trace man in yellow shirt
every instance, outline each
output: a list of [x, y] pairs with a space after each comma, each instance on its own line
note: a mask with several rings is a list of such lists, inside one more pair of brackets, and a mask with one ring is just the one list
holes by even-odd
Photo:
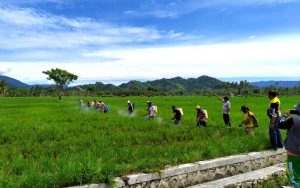
[[279, 148], [283, 148], [283, 143], [280, 131], [278, 128], [278, 124], [280, 120], [281, 112], [281, 105], [280, 101], [277, 96], [277, 92], [273, 91], [269, 91], [268, 93], [268, 97], [270, 100], [270, 104], [268, 109], [267, 114], [270, 120], [269, 129], [269, 131], [270, 141], [273, 149], [276, 150]]

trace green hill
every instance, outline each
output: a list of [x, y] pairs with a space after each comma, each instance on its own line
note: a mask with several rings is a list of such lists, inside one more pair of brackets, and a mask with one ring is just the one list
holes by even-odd
[[96, 84], [92, 84], [81, 86], [86, 89], [93, 91], [93, 90], [100, 91], [177, 91], [188, 92], [197, 90], [208, 89], [216, 89], [220, 85], [221, 81], [215, 78], [214, 78], [207, 76], [201, 76], [197, 78], [192, 78], [186, 79], [179, 77], [172, 78], [168, 79], [165, 78], [151, 81], [143, 82], [138, 81], [134, 80], [127, 83], [124, 83], [118, 86], [115, 86], [111, 84], [104, 84], [100, 82], [94, 83]]

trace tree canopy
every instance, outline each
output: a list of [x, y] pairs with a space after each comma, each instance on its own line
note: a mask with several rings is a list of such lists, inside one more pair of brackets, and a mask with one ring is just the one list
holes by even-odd
[[44, 74], [48, 75], [48, 80], [53, 80], [56, 84], [57, 87], [59, 91], [59, 98], [60, 100], [63, 93], [63, 90], [73, 81], [78, 79], [78, 76], [74, 74], [68, 72], [68, 71], [57, 68], [56, 69], [46, 70], [48, 71], [43, 71]]
[[5, 95], [7, 91], [7, 85], [6, 81], [2, 80], [0, 80], [0, 96], [5, 96]]

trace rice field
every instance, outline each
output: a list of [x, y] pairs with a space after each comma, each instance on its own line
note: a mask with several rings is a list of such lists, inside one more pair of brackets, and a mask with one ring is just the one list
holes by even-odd
[[[231, 97], [232, 109], [231, 117], [233, 127], [229, 129], [224, 125], [221, 111], [222, 103], [215, 97], [182, 96], [178, 97], [120, 97], [92, 98], [64, 97], [60, 102], [56, 97], [18, 98], [1, 98], [0, 110], [0, 187], [59, 187], [92, 183], [110, 183], [113, 177], [139, 172], [154, 172], [167, 166], [208, 159], [234, 154], [268, 149], [270, 147], [268, 135], [268, 119], [266, 115], [266, 110], [269, 101], [267, 97], [253, 97], [249, 98]], [[246, 135], [243, 128], [238, 127], [242, 119], [242, 114], [240, 110], [240, 105], [248, 105], [257, 116], [259, 120], [259, 127], [255, 129], [255, 136]], [[111, 107], [109, 113], [102, 113], [84, 106], [78, 106], [81, 98], [85, 103], [89, 100], [102, 100]], [[199, 105], [208, 110], [209, 120], [207, 127], [197, 128], [195, 105]], [[171, 105], [181, 106], [184, 112], [183, 120], [179, 126], [173, 126]], [[148, 99], [158, 106], [157, 116], [152, 120], [146, 118], [146, 103]], [[292, 107], [299, 101], [300, 97], [280, 97], [284, 111]], [[127, 109], [127, 99], [134, 102], [136, 110], [132, 116], [128, 116]]]

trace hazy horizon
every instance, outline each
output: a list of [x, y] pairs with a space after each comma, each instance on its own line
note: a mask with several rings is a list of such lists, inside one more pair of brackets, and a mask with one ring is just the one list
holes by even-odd
[[[249, 82], [271, 81], [300, 81], [300, 79], [296, 77], [229, 77], [225, 78], [215, 78], [221, 81], [228, 82], [237, 82], [246, 80]], [[135, 78], [129, 79], [109, 80], [100, 80], [102, 79], [96, 80], [83, 80], [79, 78], [79, 79], [70, 84], [70, 86], [82, 85], [89, 84], [94, 84], [97, 82], [101, 82], [105, 84], [112, 84], [118, 86], [124, 83], [128, 83], [130, 81], [137, 81], [144, 82], [156, 80], [160, 79], [164, 79], [163, 78], [151, 79], [143, 79]], [[31, 85], [45, 85], [49, 84], [48, 82], [44, 81], [34, 81], [28, 82], [20, 80], [18, 80], [26, 84]], [[198, 78], [196, 77], [182, 77], [182, 78], [186, 79], [191, 78]], [[168, 77], [170, 78], [166, 78], [166, 79], [175, 78], [173, 77]], [[176, 77], [180, 77], [182, 76], [174, 76]]]

